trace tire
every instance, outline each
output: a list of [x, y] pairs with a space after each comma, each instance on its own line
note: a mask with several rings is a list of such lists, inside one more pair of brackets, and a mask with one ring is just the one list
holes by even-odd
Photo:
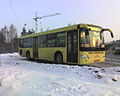
[[55, 56], [55, 62], [58, 64], [63, 63], [63, 57], [61, 53], [57, 53]]
[[26, 55], [27, 59], [30, 60], [31, 60], [31, 57], [30, 52], [27, 52]]

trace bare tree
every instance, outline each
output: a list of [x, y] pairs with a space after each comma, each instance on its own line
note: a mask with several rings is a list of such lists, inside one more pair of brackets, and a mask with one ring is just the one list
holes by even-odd
[[11, 49], [11, 52], [17, 51], [15, 50], [18, 49], [18, 42], [17, 35], [17, 31], [16, 27], [12, 24], [11, 24], [9, 29], [10, 39], [11, 43], [10, 41], [11, 47], [10, 45]]
[[1, 30], [0, 33], [0, 54], [4, 52], [5, 50], [5, 38]]
[[7, 26], [6, 26], [0, 30], [0, 53], [14, 52], [18, 51], [18, 45], [17, 32], [16, 28], [12, 23], [9, 28], [9, 31]]

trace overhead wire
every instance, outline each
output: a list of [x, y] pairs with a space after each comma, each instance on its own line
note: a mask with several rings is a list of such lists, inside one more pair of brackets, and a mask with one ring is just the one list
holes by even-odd
[[18, 25], [20, 25], [16, 12], [12, 2], [12, 0], [9, 0], [10, 5], [13, 12], [13, 13]]

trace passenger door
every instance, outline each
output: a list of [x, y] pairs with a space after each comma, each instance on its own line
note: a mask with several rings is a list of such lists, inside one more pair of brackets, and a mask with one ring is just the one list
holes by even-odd
[[38, 37], [33, 37], [33, 58], [38, 58]]
[[79, 63], [78, 62], [78, 30], [72, 30], [74, 31], [69, 31], [67, 37], [68, 35], [67, 42], [67, 62]]

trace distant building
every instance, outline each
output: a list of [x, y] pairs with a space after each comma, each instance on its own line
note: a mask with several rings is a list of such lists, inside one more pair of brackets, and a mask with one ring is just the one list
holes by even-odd
[[120, 40], [116, 40], [115, 53], [120, 54]]

